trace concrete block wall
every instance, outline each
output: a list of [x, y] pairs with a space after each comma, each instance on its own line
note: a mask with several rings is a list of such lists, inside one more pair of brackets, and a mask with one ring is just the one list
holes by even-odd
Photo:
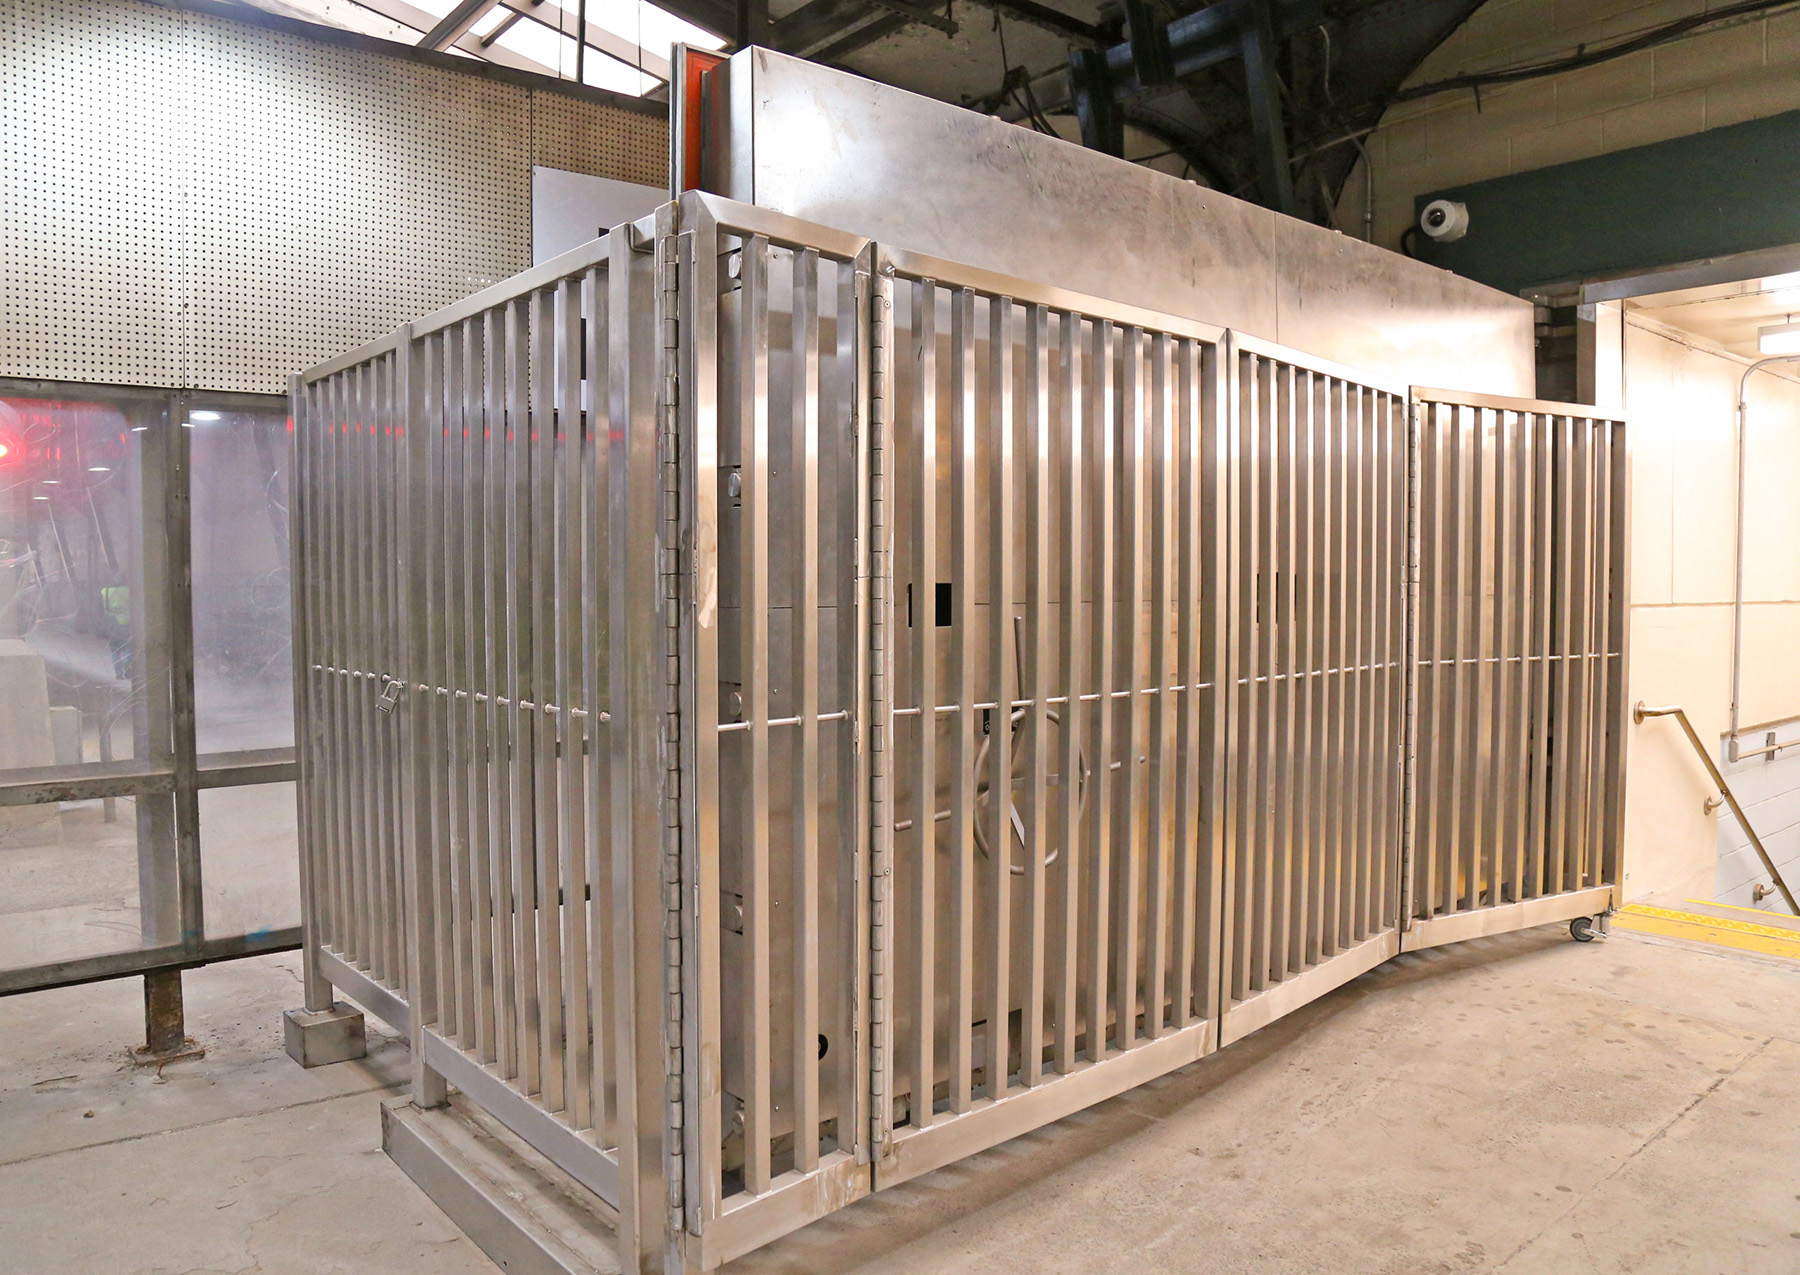
[[[1682, 706], [1716, 757], [1729, 720], [1736, 454], [1734, 416], [1738, 382], [1748, 362], [1640, 316], [1628, 315], [1623, 326], [1623, 378], [1632, 468], [1629, 699]], [[1800, 555], [1794, 554], [1794, 479], [1800, 472], [1800, 381], [1760, 372], [1750, 383], [1746, 447], [1745, 653], [1740, 721], [1747, 725], [1800, 715], [1800, 663], [1790, 657], [1800, 630]], [[1626, 897], [1710, 898], [1717, 888], [1747, 895], [1753, 876], [1744, 875], [1744, 840], [1726, 812], [1706, 813], [1703, 803], [1713, 794], [1709, 779], [1673, 719], [1653, 719], [1631, 728], [1628, 736], [1625, 877]], [[1800, 830], [1790, 812], [1800, 810], [1800, 757], [1738, 767], [1752, 824], [1800, 853]]]
[[[1395, 106], [1365, 141], [1374, 165], [1376, 189], [1375, 241], [1393, 248], [1412, 219], [1415, 196], [1443, 187], [1508, 175], [1669, 139], [1800, 108], [1800, 11], [1790, 10], [1704, 30], [1669, 44], [1570, 73], [1475, 92], [1461, 90]], [[1702, 0], [1487, 0], [1410, 78], [1414, 85], [1566, 55], [1580, 46], [1605, 43], [1714, 7]], [[1338, 203], [1339, 224], [1360, 225], [1364, 175], [1360, 160]]]

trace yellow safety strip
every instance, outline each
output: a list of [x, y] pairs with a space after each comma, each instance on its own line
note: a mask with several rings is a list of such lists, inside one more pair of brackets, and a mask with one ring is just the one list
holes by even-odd
[[1701, 915], [1641, 904], [1630, 904], [1619, 910], [1611, 920], [1614, 927], [1666, 937], [1679, 938], [1800, 961], [1800, 931], [1728, 918]]

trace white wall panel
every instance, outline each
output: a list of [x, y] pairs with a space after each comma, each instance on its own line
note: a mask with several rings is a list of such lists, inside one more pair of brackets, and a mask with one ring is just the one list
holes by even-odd
[[0, 19], [0, 142], [6, 162], [4, 275], [0, 275], [0, 375], [280, 393], [288, 373], [318, 362], [530, 265], [531, 177], [533, 161], [643, 183], [664, 181], [666, 123], [658, 117], [205, 15], [122, 0], [8, 0]]

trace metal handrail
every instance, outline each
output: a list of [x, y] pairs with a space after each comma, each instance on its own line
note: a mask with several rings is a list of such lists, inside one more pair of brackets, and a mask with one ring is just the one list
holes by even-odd
[[1756, 851], [1764, 866], [1792, 912], [1800, 916], [1800, 906], [1773, 862], [1730, 787], [1702, 742], [1681, 706], [1648, 707], [1641, 701], [1634, 706], [1634, 722], [1640, 725], [1646, 717], [1673, 716], [1677, 718], [1696, 753], [1701, 759], [1714, 783]]

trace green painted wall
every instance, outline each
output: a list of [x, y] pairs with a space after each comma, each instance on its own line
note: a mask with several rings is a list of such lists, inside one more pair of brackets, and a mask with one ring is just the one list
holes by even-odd
[[1452, 244], [1436, 245], [1421, 235], [1413, 236], [1422, 259], [1511, 293], [1553, 282], [1589, 279], [1800, 242], [1800, 110], [1641, 147], [1428, 193], [1417, 198], [1415, 214], [1436, 197], [1466, 202], [1471, 218], [1468, 235]]

